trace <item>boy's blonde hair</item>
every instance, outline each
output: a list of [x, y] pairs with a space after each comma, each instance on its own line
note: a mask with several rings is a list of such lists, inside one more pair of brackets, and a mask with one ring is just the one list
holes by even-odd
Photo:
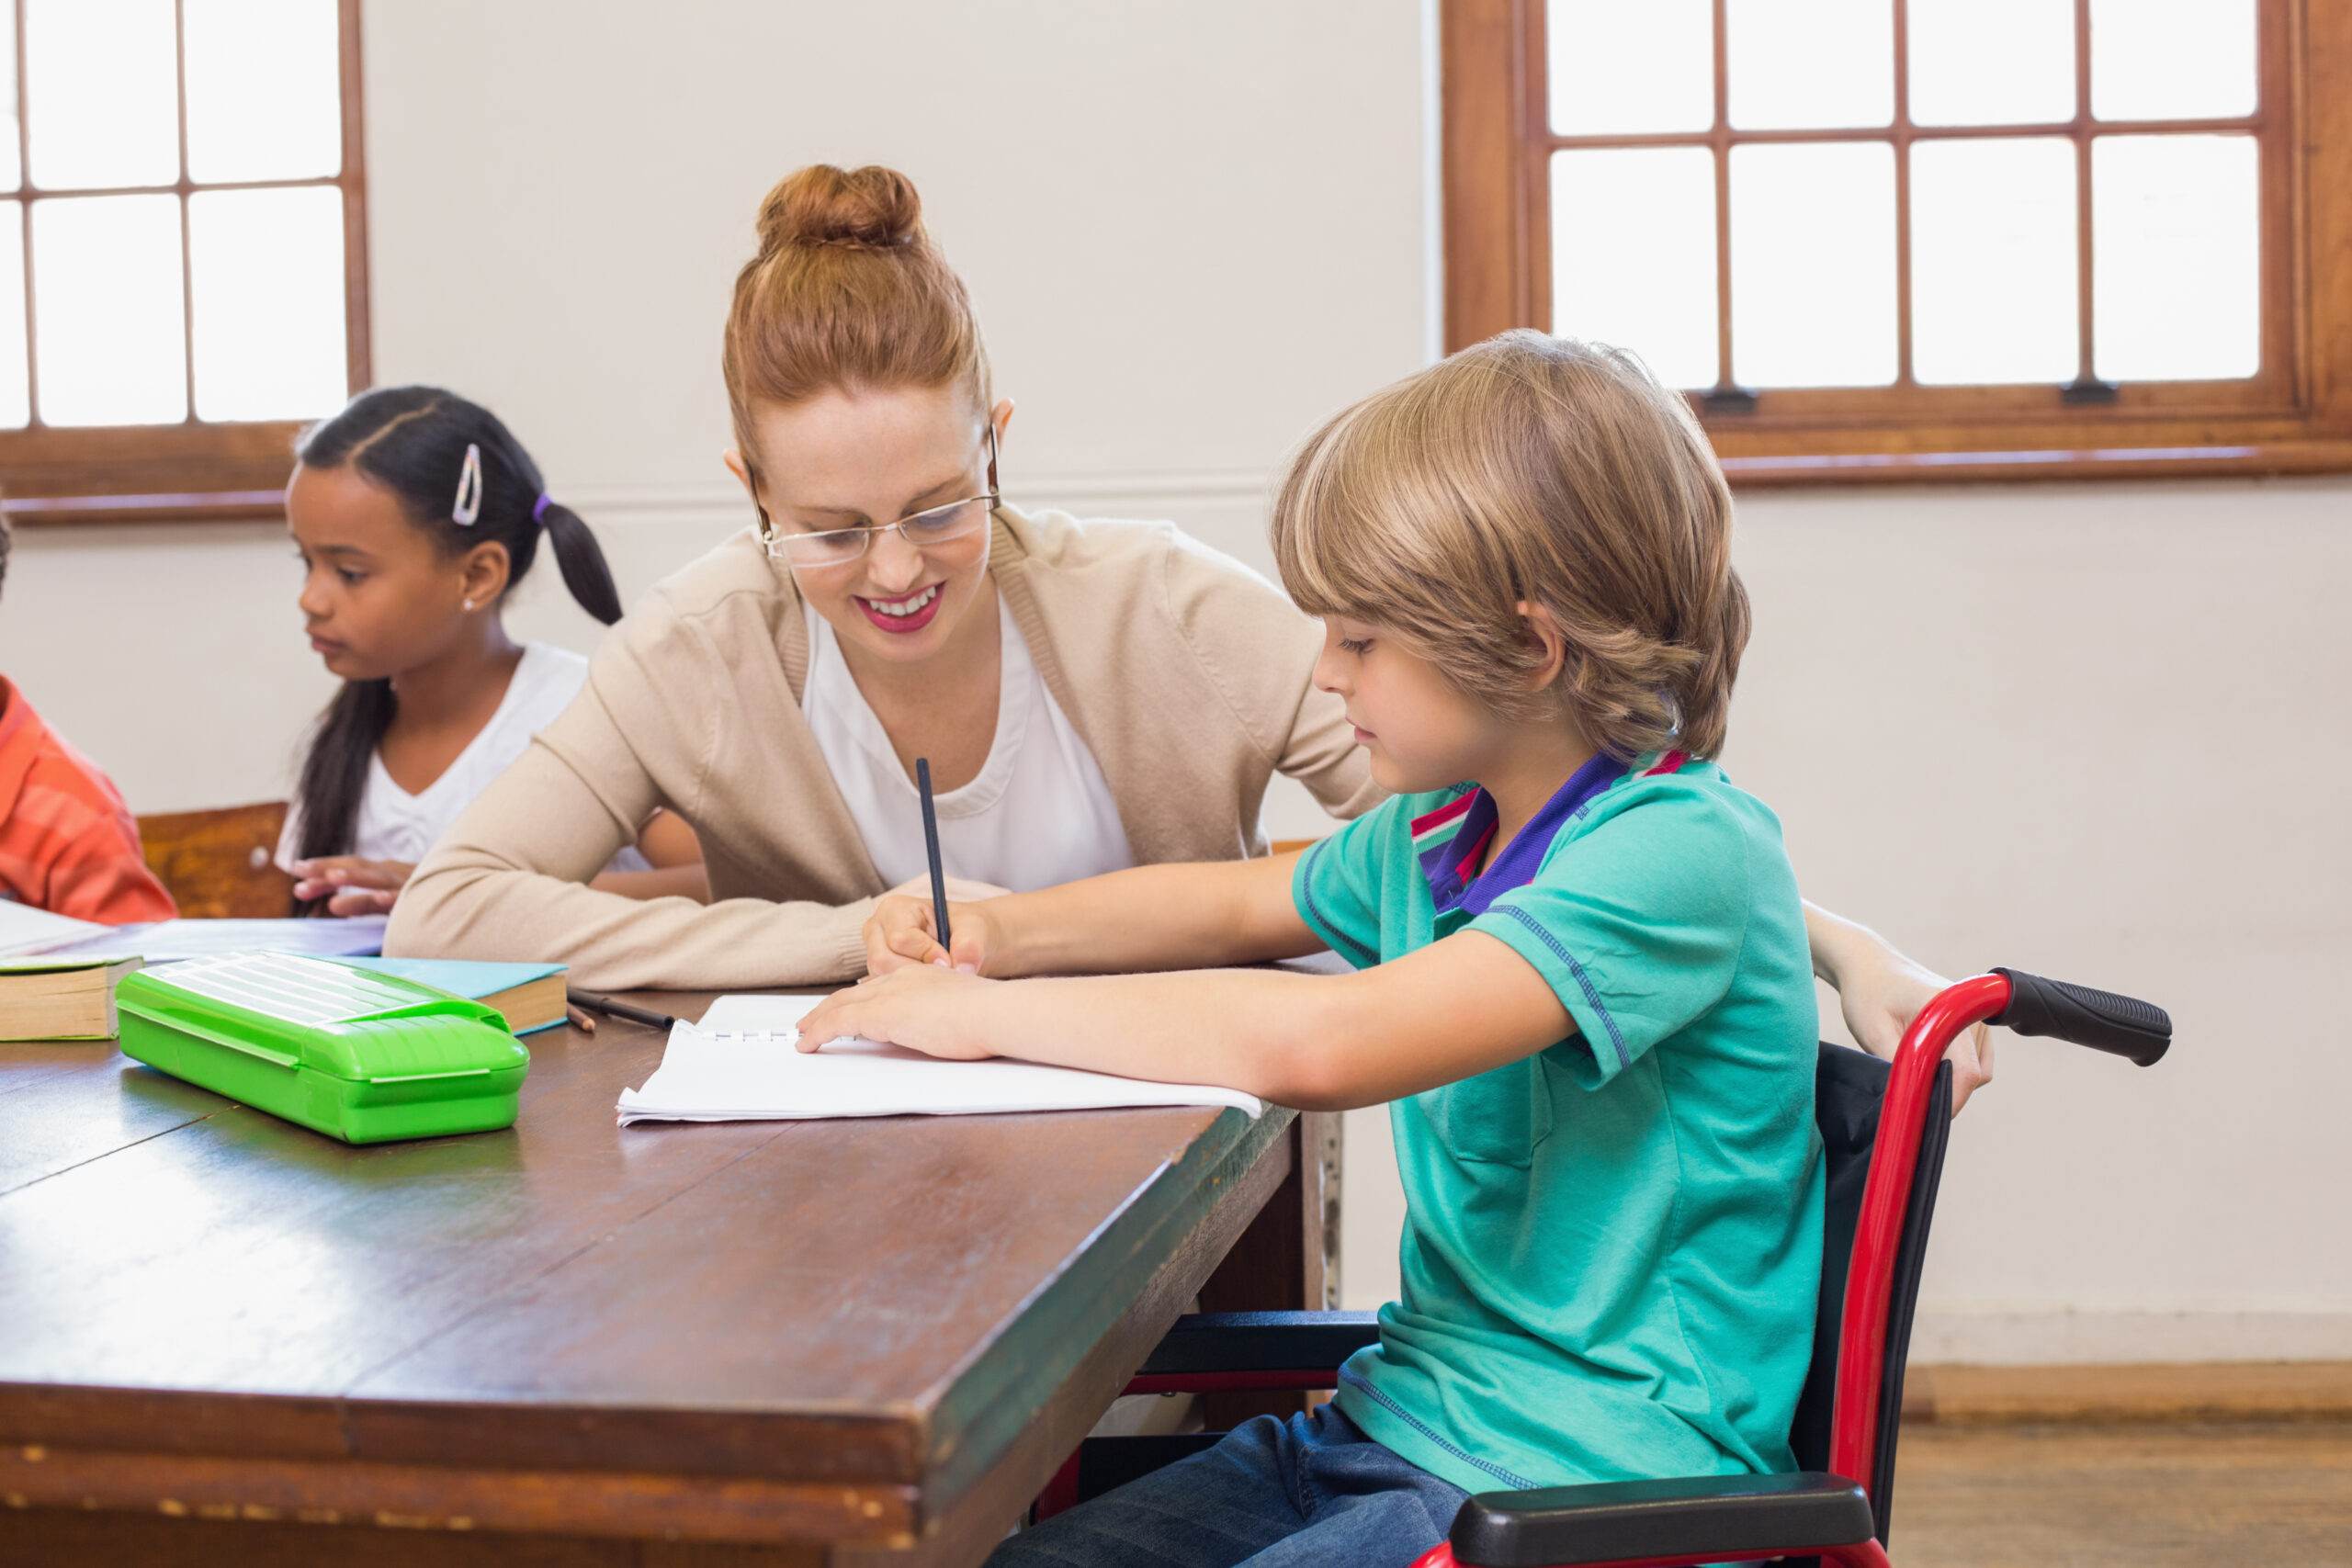
[[[1719, 467], [1686, 406], [1624, 353], [1522, 330], [1502, 333], [1376, 393], [1336, 416], [1309, 440], [1281, 487], [1272, 536], [1284, 587], [1305, 611], [1375, 622], [1434, 665], [1458, 688], [1518, 718], [1562, 712], [1593, 745], [1623, 761], [1668, 747], [1711, 757], [1724, 745], [1729, 699], [1749, 628], [1748, 599], [1730, 560], [1730, 497]], [[1521, 600], [1546, 607], [1566, 637], [1566, 663], [1557, 680], [1539, 693], [1526, 685], [1544, 657], [1516, 608]]]

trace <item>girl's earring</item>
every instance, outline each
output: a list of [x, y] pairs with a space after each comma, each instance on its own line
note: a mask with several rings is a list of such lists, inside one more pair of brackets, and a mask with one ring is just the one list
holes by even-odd
[[475, 606], [475, 602], [470, 598], [467, 598], [462, 603], [462, 609], [469, 613]]

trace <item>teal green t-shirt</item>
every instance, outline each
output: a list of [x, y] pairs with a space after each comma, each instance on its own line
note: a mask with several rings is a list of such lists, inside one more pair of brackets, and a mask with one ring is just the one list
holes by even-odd
[[1793, 1470], [1787, 1437], [1808, 1364], [1820, 1271], [1823, 1174], [1813, 1110], [1818, 1020], [1800, 899], [1775, 816], [1709, 763], [1669, 753], [1625, 766], [1595, 758], [1481, 874], [1478, 865], [1495, 824], [1492, 799], [1473, 787], [1393, 799], [1307, 852], [1295, 874], [1294, 898], [1309, 926], [1359, 968], [1395, 958], [1467, 928], [1503, 941], [1544, 977], [1577, 1032], [1530, 1058], [1393, 1103], [1395, 1145], [1407, 1202], [1401, 1298], [1381, 1310], [1381, 1340], [1341, 1368], [1339, 1407], [1369, 1436], [1421, 1467], [1472, 1491], [1620, 1479]]

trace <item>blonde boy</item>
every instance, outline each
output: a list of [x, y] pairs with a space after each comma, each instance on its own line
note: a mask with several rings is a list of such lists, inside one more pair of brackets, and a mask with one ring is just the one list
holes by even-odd
[[[1620, 1478], [1793, 1469], [1786, 1438], [1807, 1361], [1820, 1259], [1820, 1170], [1810, 1105], [1817, 1025], [1801, 905], [1775, 818], [1714, 766], [1747, 626], [1721, 472], [1679, 400], [1618, 354], [1520, 332], [1465, 351], [1347, 410], [1309, 441], [1280, 494], [1272, 531], [1285, 587], [1328, 626], [1317, 682], [1343, 696], [1376, 779], [1398, 796], [1303, 855], [1238, 864], [1153, 866], [956, 909], [953, 955], [939, 951], [921, 900], [888, 899], [867, 929], [874, 978], [812, 1013], [802, 1044], [858, 1033], [953, 1057], [1010, 1055], [1145, 1077], [1223, 1083], [1306, 1109], [1390, 1103], [1408, 1207], [1401, 1300], [1383, 1309], [1381, 1344], [1349, 1361], [1334, 1404], [1283, 1424], [1263, 1416], [1203, 1453], [1012, 1538], [995, 1564], [1405, 1564], [1442, 1537], [1465, 1492]], [[1358, 968], [1341, 978], [1271, 972], [1109, 974], [1252, 963], [1329, 945]]]

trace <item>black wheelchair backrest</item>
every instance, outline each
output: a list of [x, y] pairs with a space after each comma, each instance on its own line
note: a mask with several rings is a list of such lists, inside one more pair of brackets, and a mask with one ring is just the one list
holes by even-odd
[[[1823, 1269], [1811, 1362], [1790, 1438], [1800, 1469], [1826, 1472], [1845, 1288], [1889, 1071], [1888, 1064], [1860, 1051], [1825, 1043], [1820, 1045], [1816, 1072], [1815, 1111], [1826, 1167]], [[1951, 1066], [1938, 1066], [1897, 1252], [1886, 1329], [1885, 1364], [1873, 1476], [1857, 1478], [1869, 1485], [1879, 1540], [1885, 1541], [1890, 1523], [1894, 1457], [1904, 1384], [1904, 1366], [1925, 1258], [1929, 1224], [1950, 1134]]]

